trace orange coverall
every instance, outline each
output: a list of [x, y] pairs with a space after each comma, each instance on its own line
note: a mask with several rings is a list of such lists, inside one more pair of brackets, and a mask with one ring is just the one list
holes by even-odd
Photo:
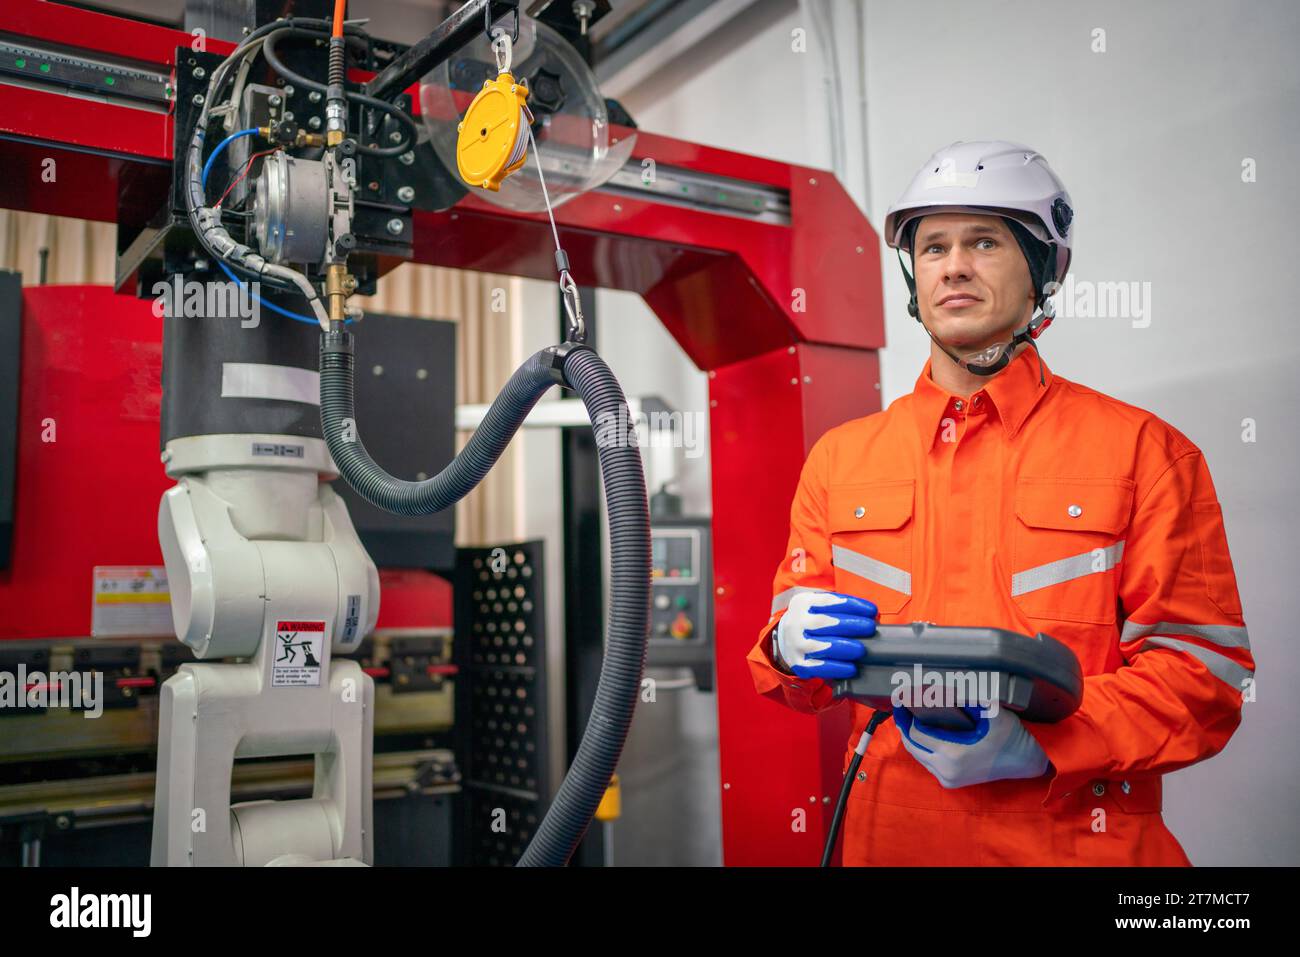
[[[816, 712], [834, 705], [828, 683], [786, 675], [771, 663], [772, 632], [794, 593], [813, 588], [857, 595], [877, 605], [880, 624], [920, 621], [1047, 633], [1075, 651], [1086, 679], [1082, 706], [1058, 724], [1024, 723], [1053, 763], [1045, 776], [946, 789], [904, 749], [893, 721], [880, 725], [861, 764], [868, 777], [853, 783], [843, 826], [845, 865], [1189, 865], [1188, 857], [1161, 818], [1161, 775], [1215, 755], [1235, 731], [1254, 667], [1216, 492], [1201, 451], [1174, 428], [1150, 413], [1044, 371], [1047, 387], [1040, 386], [1038, 359], [1028, 347], [968, 401], [948, 394], [931, 381], [929, 361], [912, 391], [882, 412], [846, 422], [822, 435], [807, 457], [792, 506], [789, 545], [774, 580], [772, 614], [748, 657], [757, 691], [802, 712]], [[852, 702], [854, 714], [844, 767], [871, 711]]]

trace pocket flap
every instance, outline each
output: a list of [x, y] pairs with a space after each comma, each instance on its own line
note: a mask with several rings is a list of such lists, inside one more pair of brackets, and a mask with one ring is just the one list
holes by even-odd
[[898, 529], [905, 524], [913, 515], [915, 479], [831, 486], [828, 491], [828, 532], [839, 532]]
[[1131, 515], [1134, 493], [1134, 482], [1123, 478], [1076, 479], [1052, 478], [1022, 478], [1017, 483], [1015, 508], [1020, 521], [1032, 527], [1071, 531], [1090, 531], [1118, 534], [1127, 527]]

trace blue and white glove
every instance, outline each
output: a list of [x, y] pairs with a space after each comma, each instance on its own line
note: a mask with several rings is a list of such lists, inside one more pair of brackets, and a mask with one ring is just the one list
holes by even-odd
[[826, 591], [801, 592], [793, 597], [775, 632], [774, 645], [781, 661], [798, 677], [832, 680], [855, 677], [857, 669], [853, 663], [864, 656], [865, 648], [857, 638], [868, 638], [876, 633], [877, 608], [871, 602], [852, 596]]
[[1047, 772], [1050, 762], [1045, 752], [1013, 712], [1001, 707], [993, 718], [984, 716], [984, 709], [967, 707], [963, 709], [978, 722], [972, 730], [959, 732], [923, 725], [908, 709], [895, 706], [893, 716], [904, 746], [913, 757], [933, 774], [946, 789], [958, 788], [996, 780], [1037, 777]]

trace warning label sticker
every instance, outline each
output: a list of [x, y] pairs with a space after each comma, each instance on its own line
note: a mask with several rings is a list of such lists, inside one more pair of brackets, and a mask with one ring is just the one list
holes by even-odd
[[133, 637], [174, 636], [166, 569], [161, 566], [93, 566], [91, 635], [95, 637]]
[[276, 627], [276, 646], [273, 664], [272, 687], [315, 687], [320, 685], [325, 628], [325, 621], [305, 621], [279, 620]]

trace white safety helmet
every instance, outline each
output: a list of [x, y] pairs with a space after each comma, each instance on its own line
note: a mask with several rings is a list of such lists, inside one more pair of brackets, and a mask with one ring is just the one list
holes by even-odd
[[905, 228], [909, 222], [927, 214], [946, 212], [985, 212], [1006, 215], [1024, 224], [1039, 240], [1056, 245], [1056, 267], [1052, 278], [1057, 282], [1064, 280], [1071, 258], [1073, 207], [1064, 185], [1041, 154], [1024, 145], [1003, 141], [956, 142], [936, 152], [915, 176], [906, 190], [887, 212], [883, 233], [889, 247], [911, 253]]
[[902, 253], [912, 253], [912, 223], [925, 215], [950, 212], [995, 214], [1006, 217], [1014, 223], [1012, 231], [1028, 263], [1036, 295], [1037, 314], [1008, 341], [960, 357], [926, 330], [935, 343], [960, 366], [978, 375], [993, 375], [1006, 366], [1017, 344], [1028, 341], [1037, 350], [1036, 337], [1051, 324], [1055, 312], [1049, 296], [1066, 275], [1071, 259], [1073, 207], [1067, 190], [1042, 155], [1028, 147], [1005, 141], [958, 142], [935, 152], [889, 210], [884, 223], [884, 235], [888, 246], [897, 250], [910, 294], [908, 312], [921, 323], [914, 277], [902, 262]]

